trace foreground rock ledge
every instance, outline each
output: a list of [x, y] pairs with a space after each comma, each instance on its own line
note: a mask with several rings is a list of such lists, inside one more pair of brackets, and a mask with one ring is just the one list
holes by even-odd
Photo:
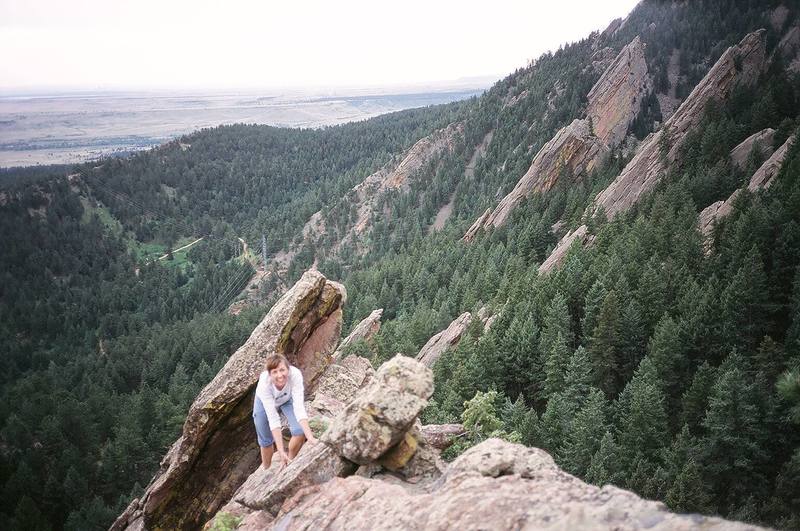
[[415, 491], [400, 484], [355, 476], [334, 479], [330, 482], [301, 490], [284, 504], [282, 511], [272, 523], [272, 529], [291, 530], [327, 529], [334, 530], [400, 529], [423, 530], [466, 529], [652, 529], [661, 530], [706, 529], [745, 530], [758, 528], [717, 518], [670, 513], [662, 503], [642, 499], [630, 492], [612, 486], [598, 487], [586, 483], [562, 471], [544, 451], [490, 438], [469, 450], [452, 463], [444, 476], [426, 492]]

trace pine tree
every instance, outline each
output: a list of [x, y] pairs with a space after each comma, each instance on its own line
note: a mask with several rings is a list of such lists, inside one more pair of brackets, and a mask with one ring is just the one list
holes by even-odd
[[581, 321], [581, 332], [585, 341], [590, 339], [592, 333], [595, 328], [601, 308], [607, 294], [607, 291], [602, 280], [597, 279], [586, 294], [584, 306], [584, 315]]
[[559, 461], [561, 456], [560, 451], [564, 439], [570, 428], [571, 418], [571, 413], [566, 402], [561, 394], [556, 394], [549, 399], [546, 408], [539, 421], [539, 435], [542, 447], [548, 451]]
[[563, 457], [563, 467], [571, 473], [582, 476], [588, 471], [592, 458], [598, 451], [603, 437], [607, 430], [605, 419], [606, 399], [602, 392], [596, 389], [591, 389], [584, 405], [575, 416], [560, 452]]
[[540, 352], [545, 353], [549, 353], [559, 334], [568, 346], [572, 344], [573, 340], [573, 335], [571, 329], [571, 320], [566, 299], [561, 292], [557, 292], [553, 297], [545, 312], [541, 329], [540, 342]]
[[545, 379], [543, 389], [541, 395], [541, 399], [545, 400], [564, 390], [565, 375], [569, 361], [569, 354], [567, 345], [560, 331], [552, 343], [545, 364]]
[[593, 388], [591, 387], [593, 378], [591, 364], [587, 351], [582, 346], [576, 349], [569, 361], [564, 379], [564, 386], [562, 394], [572, 414], [576, 413], [584, 404]]
[[637, 369], [632, 379], [621, 394], [618, 401], [618, 417], [619, 441], [621, 448], [628, 452], [641, 452], [644, 458], [649, 461], [654, 461], [666, 439], [665, 434], [669, 434], [664, 394], [662, 390], [655, 366], [650, 358], [646, 357]]
[[608, 484], [613, 484], [617, 485], [621, 484], [620, 464], [621, 450], [615, 441], [613, 434], [609, 431], [606, 431], [601, 440], [600, 445], [597, 451], [592, 457], [589, 467], [586, 474], [586, 481], [596, 485], [601, 486]]
[[615, 290], [611, 290], [604, 300], [597, 320], [597, 324], [593, 331], [589, 350], [592, 361], [593, 372], [596, 386], [605, 392], [608, 397], [614, 397], [618, 391], [618, 375], [620, 355], [619, 351], [621, 330], [619, 303]]
[[698, 464], [691, 457], [684, 465], [667, 493], [665, 501], [670, 508], [677, 512], [692, 512], [709, 514], [715, 512], [708, 486], [704, 481], [702, 471]]
[[763, 440], [767, 433], [761, 421], [752, 382], [741, 367], [744, 363], [742, 357], [734, 353], [725, 362], [711, 391], [707, 413], [703, 422], [707, 435], [701, 440], [702, 458], [706, 478], [716, 487], [715, 498], [717, 507], [731, 508], [746, 502], [747, 494], [760, 486], [763, 480], [761, 469], [766, 457], [763, 448]]
[[519, 395], [516, 401], [513, 402], [507, 397], [501, 412], [501, 418], [506, 432], [515, 432], [519, 433], [523, 444], [532, 445], [537, 438], [538, 430], [538, 418], [534, 410], [526, 406], [522, 395]]
[[747, 352], [755, 351], [766, 332], [766, 296], [768, 292], [766, 288], [766, 280], [762, 260], [755, 245], [744, 259], [744, 263], [735, 274], [728, 285], [720, 296], [721, 311], [720, 320], [723, 335], [728, 349], [740, 348]]
[[698, 434], [703, 429], [702, 424], [708, 404], [708, 398], [716, 378], [716, 370], [705, 361], [696, 371], [693, 378], [690, 386], [682, 396], [682, 405], [681, 409], [680, 422], [688, 427], [691, 433]]
[[[688, 368], [688, 361], [679, 326], [669, 315], [664, 315], [657, 325], [648, 347], [649, 352], [648, 356], [654, 364], [667, 401], [667, 411], [676, 411], [681, 392], [681, 388]], [[672, 419], [673, 429], [677, 428], [678, 419], [676, 415]]]

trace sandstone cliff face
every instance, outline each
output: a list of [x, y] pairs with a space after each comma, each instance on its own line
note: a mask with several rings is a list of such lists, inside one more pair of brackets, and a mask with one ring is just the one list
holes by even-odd
[[633, 41], [624, 47], [603, 73], [588, 95], [586, 118], [577, 119], [557, 132], [553, 139], [546, 143], [535, 156], [530, 167], [510, 193], [502, 199], [494, 210], [480, 217], [465, 234], [464, 240], [471, 241], [480, 230], [505, 224], [513, 210], [531, 194], [550, 190], [558, 180], [565, 177], [576, 179], [592, 171], [600, 162], [609, 149], [621, 144], [630, 125], [639, 113], [641, 101], [652, 88], [644, 55], [644, 44], [638, 36]]
[[472, 321], [472, 316], [470, 312], [465, 312], [457, 318], [444, 330], [431, 337], [421, 349], [415, 359], [427, 367], [432, 367], [446, 350], [455, 346], [459, 343], [463, 335]]
[[645, 45], [637, 35], [632, 42], [625, 46], [589, 92], [586, 116], [591, 119], [595, 136], [606, 146], [616, 146], [624, 140], [627, 130], [638, 114], [641, 101], [645, 98], [652, 88], [645, 59]]
[[547, 258], [540, 266], [538, 270], [540, 274], [544, 274], [548, 273], [563, 263], [570, 248], [576, 240], [581, 245], [586, 244], [592, 241], [594, 237], [588, 234], [588, 227], [585, 225], [581, 225], [573, 231], [569, 231], [558, 243], [556, 247]]
[[379, 213], [379, 207], [385, 194], [393, 190], [408, 191], [410, 179], [427, 165], [430, 161], [453, 148], [457, 136], [463, 134], [463, 124], [453, 124], [430, 135], [421, 139], [412, 146], [398, 165], [392, 169], [385, 167], [369, 176], [359, 184], [354, 187], [349, 195], [350, 199], [355, 202], [357, 210], [357, 219], [343, 237], [339, 246], [358, 240], [370, 227], [374, 216]]
[[346, 338], [342, 340], [334, 354], [334, 359], [338, 359], [345, 350], [351, 345], [357, 341], [363, 340], [368, 341], [380, 330], [383, 309], [376, 309], [360, 322]]
[[174, 443], [161, 463], [161, 467], [141, 498], [134, 500], [113, 525], [111, 529], [178, 529], [197, 528], [211, 517], [258, 465], [259, 459], [252, 420], [252, 408], [256, 383], [267, 356], [274, 352], [282, 353], [303, 372], [307, 387], [312, 392], [320, 375], [327, 365], [340, 335], [342, 305], [347, 295], [342, 285], [328, 280], [317, 271], [309, 271], [279, 300], [253, 332], [247, 342], [234, 353], [220, 372], [201, 392], [190, 407], [181, 437]]

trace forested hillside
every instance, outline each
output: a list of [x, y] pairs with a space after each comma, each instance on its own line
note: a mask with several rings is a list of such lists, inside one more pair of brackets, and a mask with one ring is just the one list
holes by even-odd
[[[666, 502], [671, 508], [800, 529], [800, 193], [800, 146], [787, 141], [798, 129], [800, 22], [797, 2], [722, 0], [673, 3], [645, 0], [624, 20], [536, 60], [499, 82], [479, 98], [314, 131], [239, 125], [205, 130], [133, 157], [71, 167], [4, 171], [0, 176], [0, 272], [0, 386], [0, 524], [4, 529], [105, 528], [151, 478], [168, 445], [177, 437], [188, 405], [248, 334], [286, 285], [312, 265], [347, 285], [346, 329], [380, 307], [385, 321], [373, 344], [352, 347], [378, 362], [400, 352], [414, 357], [425, 342], [463, 312], [488, 308], [496, 317], [488, 331], [476, 319], [465, 338], [437, 361], [435, 402], [423, 415], [427, 422], [456, 422], [481, 417], [455, 453], [494, 433], [548, 450], [563, 468], [595, 484], [611, 483]], [[505, 222], [462, 238], [484, 212], [495, 208], [529, 170], [538, 153], [587, 122], [581, 141], [592, 148], [602, 125], [592, 118], [590, 90], [638, 36], [646, 68], [620, 141], [601, 145], [591, 164], [557, 166], [551, 187], [527, 193]], [[749, 34], [764, 48], [757, 72], [745, 75], [723, 95], [705, 103], [683, 137], [662, 130], [721, 58]], [[596, 199], [653, 138], [660, 133], [658, 181], [630, 207], [609, 219], [592, 208]], [[257, 268], [264, 269], [261, 302], [234, 316], [224, 310]], [[548, 272], [538, 270], [560, 241], [582, 225], [586, 234]], [[786, 151], [766, 185], [747, 186], [785, 143]], [[728, 200], [729, 212], [704, 228], [709, 206]], [[269, 260], [265, 269], [259, 260], [262, 234], [266, 235]]]

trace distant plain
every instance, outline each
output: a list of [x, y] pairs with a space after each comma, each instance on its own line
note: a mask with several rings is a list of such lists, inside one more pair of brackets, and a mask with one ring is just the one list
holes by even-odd
[[70, 92], [42, 94], [0, 94], [0, 167], [79, 163], [113, 155], [120, 155], [154, 146], [199, 129], [234, 123], [255, 123], [286, 127], [317, 127], [364, 119], [393, 111], [454, 101], [480, 94], [489, 83], [475, 83], [420, 89], [357, 89], [332, 91], [150, 92]]

